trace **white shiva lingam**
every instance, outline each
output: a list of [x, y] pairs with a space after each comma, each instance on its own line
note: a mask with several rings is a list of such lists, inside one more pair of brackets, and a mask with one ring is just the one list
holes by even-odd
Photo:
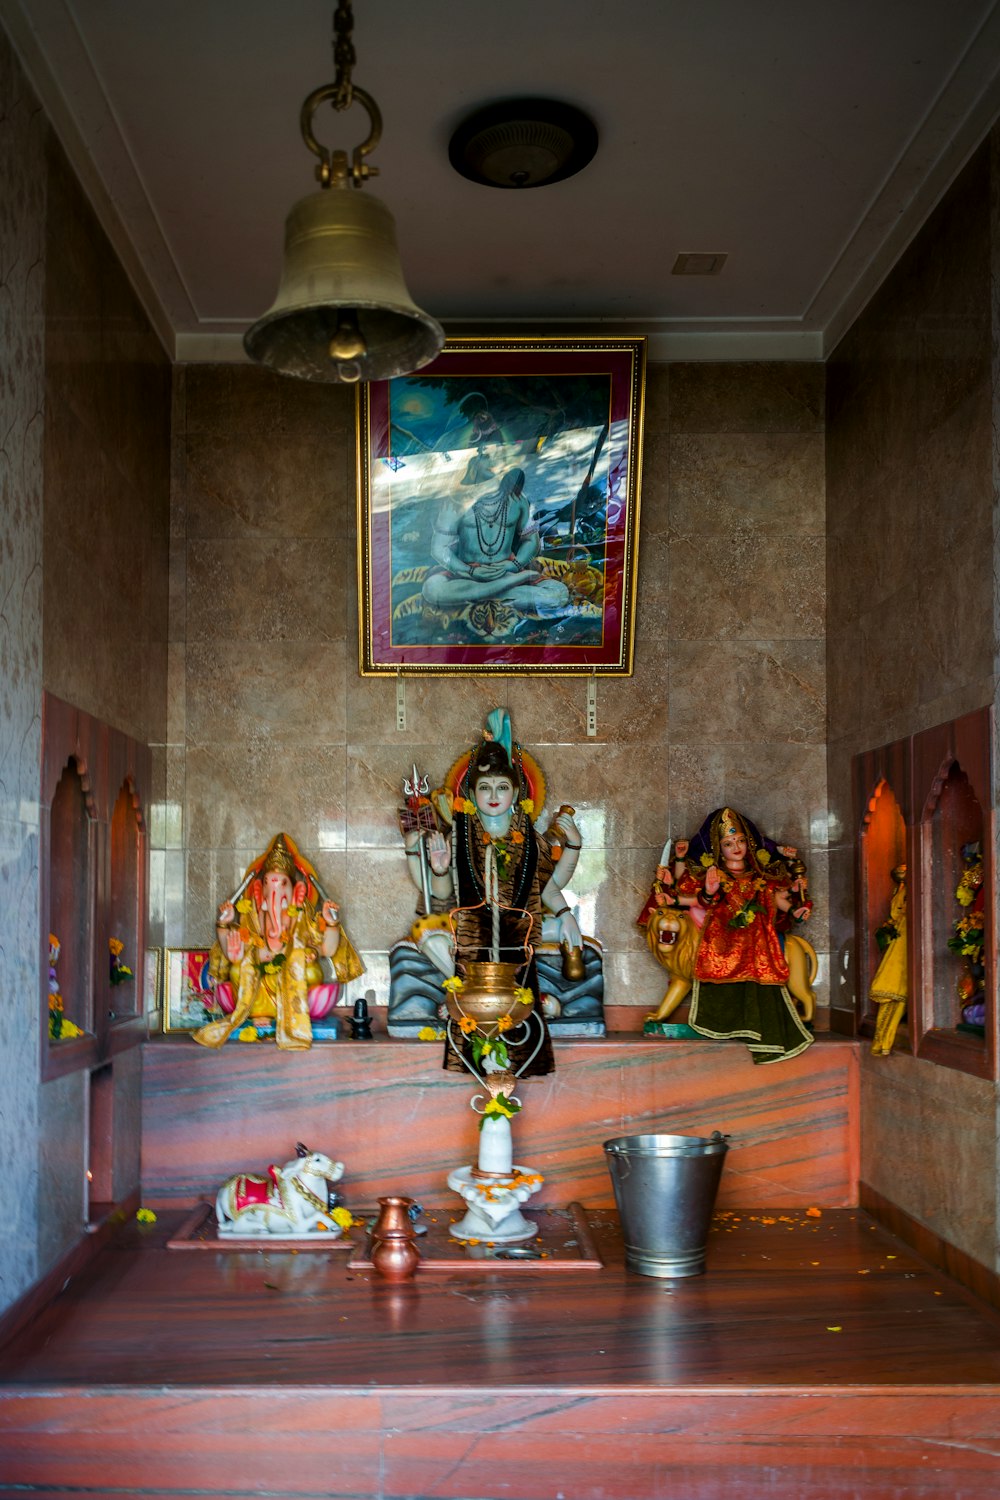
[[[448, 1174], [448, 1186], [462, 1197], [468, 1208], [464, 1217], [449, 1230], [452, 1237], [461, 1241], [481, 1240], [499, 1244], [511, 1244], [534, 1237], [538, 1228], [520, 1212], [521, 1206], [540, 1189], [544, 1180], [540, 1172], [514, 1163], [511, 1118], [521, 1107], [514, 1090], [516, 1079], [530, 1064], [544, 1041], [544, 1029], [531, 1010], [531, 992], [516, 988], [516, 964], [492, 962], [468, 962], [466, 978], [447, 980], [448, 1042], [465, 1067], [486, 1087], [487, 1095], [475, 1094], [470, 1107], [482, 1117], [477, 1164], [457, 1167]], [[529, 1044], [527, 1053], [514, 1073], [507, 1062], [506, 1042]], [[481, 1072], [470, 1062], [456, 1036], [456, 1026], [471, 1039]], [[530, 1046], [532, 1029], [538, 1032], [537, 1040]]]

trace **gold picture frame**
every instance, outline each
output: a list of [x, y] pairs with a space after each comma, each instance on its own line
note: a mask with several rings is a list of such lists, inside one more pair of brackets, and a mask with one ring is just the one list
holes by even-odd
[[480, 673], [586, 675], [631, 675], [633, 667], [646, 349], [645, 338], [450, 339], [434, 362], [410, 375], [360, 386], [357, 404], [360, 670], [363, 675]]

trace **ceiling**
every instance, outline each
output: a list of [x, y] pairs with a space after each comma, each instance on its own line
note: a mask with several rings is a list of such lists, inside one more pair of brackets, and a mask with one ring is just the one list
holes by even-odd
[[[454, 331], [506, 326], [647, 333], [653, 358], [823, 358], [862, 306], [1000, 111], [1000, 0], [566, 0], [507, 0], [503, 6], [462, 6], [453, 0], [354, 0], [355, 82], [374, 96], [385, 118], [375, 189], [396, 215], [405, 274], [415, 300]], [[292, 200], [314, 190], [313, 159], [298, 137], [298, 110], [307, 92], [332, 80], [332, 0], [0, 0], [0, 16], [171, 355], [183, 360], [240, 358], [242, 331], [274, 300], [284, 219]], [[451, 169], [446, 146], [454, 127], [473, 107], [511, 95], [547, 95], [573, 102], [593, 117], [601, 138], [596, 157], [579, 176], [547, 187], [505, 192], [471, 183]], [[358, 108], [317, 116], [317, 133], [329, 144], [351, 148], [367, 133], [368, 117]], [[670, 275], [679, 252], [727, 252], [723, 273], [712, 278]]]

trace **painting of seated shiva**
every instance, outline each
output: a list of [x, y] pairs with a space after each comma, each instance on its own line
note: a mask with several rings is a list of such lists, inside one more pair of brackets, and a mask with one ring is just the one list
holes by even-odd
[[645, 347], [642, 339], [566, 341], [450, 341], [436, 361], [414, 374], [367, 385], [359, 395], [361, 467], [359, 536], [362, 589], [362, 672], [367, 673], [483, 671], [627, 674], [631, 672]]

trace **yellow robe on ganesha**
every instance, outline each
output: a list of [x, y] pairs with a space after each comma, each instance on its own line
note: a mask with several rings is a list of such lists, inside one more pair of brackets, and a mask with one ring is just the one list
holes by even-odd
[[[228, 1013], [222, 1020], [210, 1022], [194, 1033], [194, 1040], [210, 1048], [220, 1047], [245, 1023], [274, 1021], [277, 1046], [287, 1049], [306, 1049], [312, 1044], [312, 1021], [328, 1014], [335, 1004], [341, 985], [365, 972], [362, 962], [339, 922], [338, 907], [322, 895], [316, 873], [288, 835], [278, 833], [263, 856], [249, 866], [235, 901], [227, 901], [220, 907], [216, 940], [210, 953], [210, 972], [218, 1001]], [[320, 962], [330, 959], [335, 979], [325, 979]]]

